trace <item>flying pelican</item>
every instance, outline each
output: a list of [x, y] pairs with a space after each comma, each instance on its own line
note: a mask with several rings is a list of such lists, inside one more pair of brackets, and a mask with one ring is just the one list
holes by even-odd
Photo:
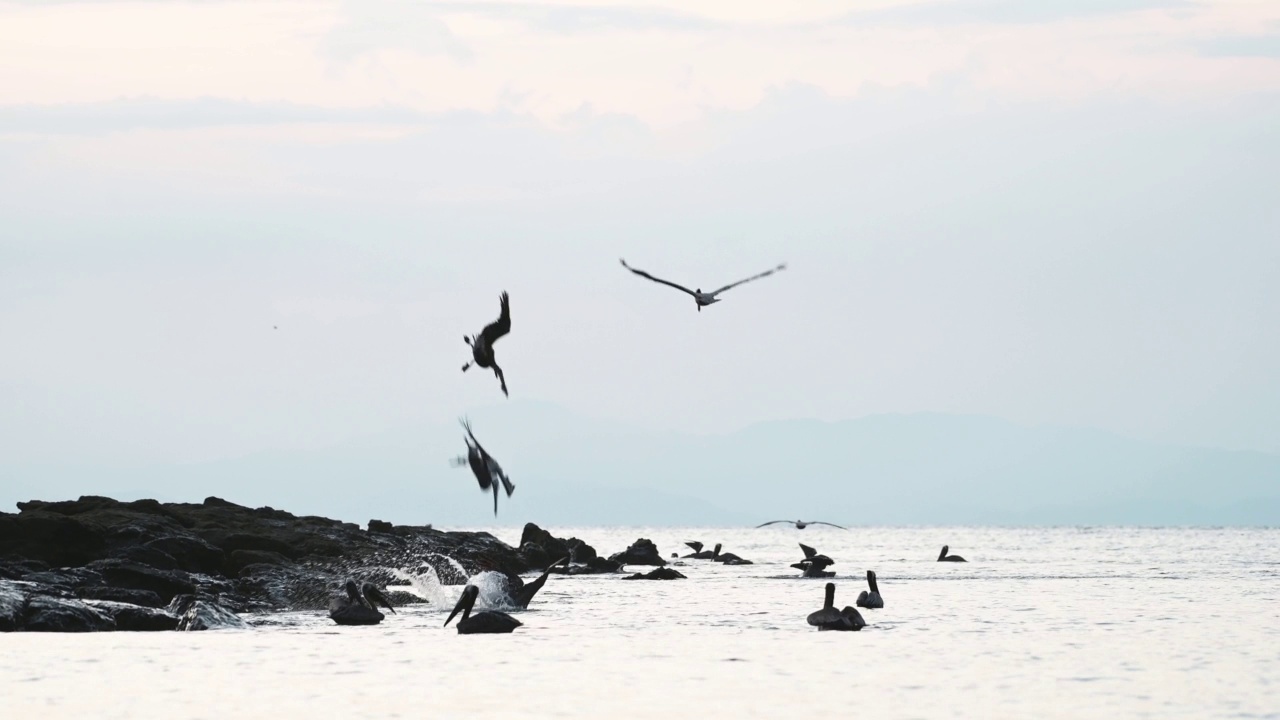
[[867, 579], [870, 591], [862, 591], [858, 597], [855, 604], [859, 607], [870, 609], [880, 609], [884, 607], [884, 603], [878, 590], [876, 575], [874, 571], [867, 570]]
[[835, 584], [828, 582], [825, 587], [824, 607], [820, 610], [811, 613], [807, 618], [808, 624], [815, 626], [822, 630], [859, 631], [867, 624], [856, 609], [848, 606], [838, 611], [834, 607]]
[[372, 625], [380, 623], [386, 617], [376, 608], [379, 603], [395, 614], [395, 610], [384, 594], [376, 586], [366, 582], [359, 589], [353, 579], [344, 584], [345, 595], [334, 598], [330, 603], [330, 618], [340, 625]]
[[497, 513], [499, 482], [505, 490], [508, 497], [514, 492], [514, 485], [497, 462], [479, 443], [471, 429], [469, 421], [463, 417], [460, 422], [469, 436], [463, 440], [467, 442], [468, 452], [466, 457], [458, 456], [450, 462], [456, 467], [468, 465], [479, 482], [482, 491], [493, 489], [495, 517]]
[[492, 368], [495, 374], [500, 381], [504, 396], [509, 396], [503, 372], [496, 362], [493, 346], [498, 339], [509, 333], [511, 324], [508, 293], [504, 291], [500, 296], [501, 312], [498, 320], [488, 325], [474, 338], [464, 335], [464, 340], [472, 349], [473, 361], [463, 365], [461, 371], [466, 372], [474, 362], [477, 367]]
[[457, 624], [458, 634], [487, 634], [510, 633], [523, 624], [509, 615], [500, 611], [488, 610], [470, 615], [479, 593], [479, 588], [474, 585], [467, 585], [464, 589], [462, 595], [444, 624], [445, 628], [461, 610], [463, 615]]
[[773, 524], [781, 523], [794, 524], [796, 529], [803, 530], [809, 525], [825, 525], [848, 530], [845, 527], [822, 521], [810, 521], [808, 522], [800, 520], [791, 521], [789, 520], [775, 520], [756, 526], [757, 529], [763, 527]]
[[956, 555], [948, 555], [949, 546], [944, 545], [937, 560], [939, 562], [967, 562], [963, 557]]
[[700, 288], [692, 290], [675, 283], [655, 277], [642, 270], [633, 268], [620, 258], [621, 264], [632, 273], [661, 284], [678, 289], [694, 297], [699, 313], [703, 306], [707, 306], [720, 301], [718, 295], [732, 288], [747, 282], [769, 276], [775, 272], [786, 269], [785, 263], [779, 265], [774, 268], [723, 287], [705, 294]]

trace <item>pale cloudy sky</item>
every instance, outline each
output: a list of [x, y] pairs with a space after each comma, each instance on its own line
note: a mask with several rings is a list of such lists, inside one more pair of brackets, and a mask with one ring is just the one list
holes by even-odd
[[[264, 449], [313, 447], [501, 401], [493, 377], [457, 372], [468, 353], [460, 338], [495, 318], [499, 291], [511, 291], [515, 331], [498, 348], [514, 397], [551, 401], [583, 414], [676, 431], [712, 432], [762, 420], [923, 411], [991, 414], [1021, 422], [1089, 425], [1148, 439], [1280, 452], [1280, 2], [1265, 0], [1063, 0], [546, 2], [0, 1], [0, 453], [13, 462], [155, 463], [231, 457]], [[698, 314], [687, 297], [625, 274], [616, 259], [706, 289], [787, 261], [788, 272], [729, 292], [724, 303]]]

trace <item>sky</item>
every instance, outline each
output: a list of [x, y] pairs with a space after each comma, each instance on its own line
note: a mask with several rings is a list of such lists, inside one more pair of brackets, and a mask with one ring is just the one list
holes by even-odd
[[[1280, 4], [1263, 0], [1047, 0], [563, 2], [0, 0], [0, 455], [12, 466], [139, 467], [321, 449], [424, 422], [439, 423], [504, 402], [492, 375], [458, 371], [469, 355], [461, 339], [497, 317], [499, 292], [510, 291], [514, 330], [496, 346], [513, 398], [557, 404], [578, 414], [662, 432], [716, 434], [767, 421], [926, 412], [986, 415], [1024, 424], [1097, 428], [1139, 440], [1280, 454], [1280, 90]], [[686, 295], [628, 274], [617, 260], [707, 290], [785, 262], [787, 271], [733, 290], [701, 313]]]

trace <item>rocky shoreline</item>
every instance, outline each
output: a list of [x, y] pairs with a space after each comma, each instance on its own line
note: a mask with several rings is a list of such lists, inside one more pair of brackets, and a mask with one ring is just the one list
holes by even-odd
[[322, 610], [348, 577], [389, 587], [392, 600], [404, 605], [422, 601], [414, 594], [394, 591], [406, 573], [420, 574], [432, 567], [443, 584], [464, 584], [469, 576], [486, 570], [513, 576], [544, 569], [567, 556], [572, 564], [555, 570], [572, 574], [622, 571], [624, 564], [664, 564], [651, 542], [643, 539], [607, 560], [579, 538], [559, 539], [531, 523], [526, 526], [518, 549], [485, 532], [444, 532], [428, 526], [398, 526], [372, 519], [366, 527], [327, 518], [295, 515], [268, 507], [248, 508], [211, 496], [199, 504], [161, 503], [154, 500], [122, 501], [87, 495], [74, 501], [18, 503], [19, 513], [0, 513], [0, 631], [196, 630], [243, 626], [242, 613]]

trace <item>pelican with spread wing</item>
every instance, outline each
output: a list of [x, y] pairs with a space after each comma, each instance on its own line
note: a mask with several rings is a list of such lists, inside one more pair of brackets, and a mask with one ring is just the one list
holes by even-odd
[[680, 290], [694, 297], [698, 310], [721, 300], [717, 296], [726, 291], [739, 285], [771, 275], [776, 272], [786, 269], [785, 263], [758, 274], [730, 284], [711, 292], [703, 292], [700, 288], [691, 290], [683, 286], [654, 276], [644, 271], [629, 266], [624, 260], [620, 259], [621, 264], [631, 272], [654, 282]]
[[756, 526], [756, 528], [764, 527], [769, 525], [781, 523], [790, 524], [794, 524], [796, 529], [803, 530], [809, 525], [825, 525], [848, 530], [845, 527], [822, 521], [807, 521], [797, 520], [793, 521], [787, 520], [775, 520]]

